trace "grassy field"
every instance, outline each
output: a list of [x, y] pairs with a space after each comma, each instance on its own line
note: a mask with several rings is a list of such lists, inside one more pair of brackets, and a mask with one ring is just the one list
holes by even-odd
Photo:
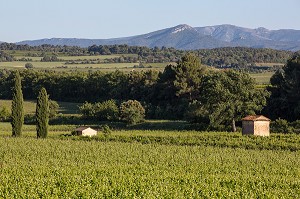
[[[34, 101], [24, 101], [24, 111], [26, 114], [30, 114], [35, 113], [36, 109], [35, 111], [36, 107], [36, 102]], [[11, 108], [11, 104], [12, 100], [2, 100], [1, 98], [0, 103], [0, 107], [6, 107], [8, 111], [9, 110], [10, 112]]]
[[[58, 113], [64, 114], [65, 115], [69, 115], [69, 114], [73, 115], [74, 114], [78, 114], [79, 109], [78, 106], [82, 104], [79, 103], [63, 102], [57, 102], [59, 105]], [[34, 114], [36, 110], [36, 101], [30, 101], [26, 100], [28, 101], [24, 101], [24, 110], [25, 114]], [[6, 107], [10, 112], [11, 106], [11, 100], [4, 100], [0, 99], [0, 107]]]
[[118, 63], [96, 64], [65, 64], [65, 62], [23, 62], [19, 61], [17, 62], [0, 62], [0, 69], [10, 69], [25, 68], [25, 64], [28, 63], [32, 63], [34, 68], [35, 69], [40, 70], [44, 70], [67, 71], [93, 71], [97, 70], [106, 71], [113, 71], [118, 70], [122, 71], [127, 72], [134, 70], [140, 71], [143, 70], [148, 70], [149, 68], [147, 67], [151, 66], [152, 69], [154, 69], [162, 71], [167, 64], [168, 66], [168, 63], [157, 63], [145, 64], [145, 68], [139, 68], [133, 67], [139, 65], [139, 63]]
[[275, 72], [264, 72], [262, 73], [251, 73], [250, 76], [255, 79], [258, 84], [270, 84], [270, 79], [274, 73]]
[[32, 61], [24, 61], [4, 62], [0, 62], [0, 69], [4, 69], [4, 68], [8, 69], [25, 68], [25, 63], [31, 63], [35, 69], [39, 70], [43, 70], [48, 69], [46, 70], [67, 71], [75, 71], [73, 70], [82, 71], [97, 71], [95, 70], [110, 71], [118, 70], [122, 71], [127, 72], [134, 70], [147, 70], [150, 65], [152, 69], [153, 68], [162, 71], [166, 65], [170, 63], [158, 63], [144, 64], [144, 68], [137, 68], [133, 66], [139, 66], [139, 63], [112, 63], [90, 64], [83, 64], [79, 63], [75, 64], [66, 64], [67, 61], [86, 60], [92, 61], [96, 60], [102, 60], [121, 57], [121, 56], [132, 57], [138, 57], [134, 54], [128, 54], [106, 55], [80, 56], [68, 56], [62, 53], [58, 53], [58, 59], [62, 60], [64, 61], [52, 62], [42, 62], [40, 61], [42, 57], [29, 57], [25, 55], [29, 52], [32, 53], [41, 53], [37, 51], [6, 51], [13, 55], [17, 59], [25, 58], [28, 59], [32, 59]]
[[200, 132], [192, 131], [163, 131], [117, 130], [107, 137], [100, 134], [95, 139], [64, 136], [62, 134], [70, 133], [75, 126], [50, 126], [49, 139], [35, 139], [35, 126], [25, 125], [22, 138], [10, 138], [10, 125], [6, 123], [0, 123], [0, 191], [0, 198], [142, 198], [300, 198], [300, 170], [298, 166], [300, 162], [300, 140], [297, 135], [273, 135], [269, 138], [264, 138], [249, 136], [242, 136], [237, 133]]
[[256, 66], [267, 66], [271, 67], [276, 66], [281, 66], [281, 67], [285, 65], [286, 64], [280, 63], [255, 63]]

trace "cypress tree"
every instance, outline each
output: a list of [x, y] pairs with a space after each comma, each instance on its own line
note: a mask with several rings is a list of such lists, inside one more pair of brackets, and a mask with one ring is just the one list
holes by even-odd
[[36, 109], [36, 122], [37, 138], [46, 138], [48, 133], [48, 129], [49, 113], [49, 105], [47, 92], [45, 88], [42, 88], [39, 93], [37, 100]]
[[14, 78], [15, 84], [15, 85], [13, 89], [13, 95], [11, 111], [11, 118], [12, 132], [12, 136], [17, 137], [21, 136], [22, 132], [22, 128], [24, 121], [23, 99], [23, 97], [21, 85], [21, 80], [19, 72], [17, 71], [15, 75], [15, 80]]

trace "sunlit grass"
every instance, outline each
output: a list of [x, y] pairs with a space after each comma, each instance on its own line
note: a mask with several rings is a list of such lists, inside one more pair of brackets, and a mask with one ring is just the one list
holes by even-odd
[[270, 79], [274, 73], [275, 72], [264, 72], [260, 73], [251, 73], [250, 76], [255, 79], [258, 84], [268, 84], [270, 83]]
[[[74, 114], [79, 114], [79, 110], [78, 106], [82, 105], [81, 104], [81, 103], [64, 102], [60, 102], [58, 101], [59, 106], [58, 113], [65, 114], [63, 115]], [[34, 100], [25, 100], [24, 103], [24, 110], [25, 114], [34, 114], [36, 110], [36, 101]], [[11, 108], [11, 100], [4, 100], [0, 99], [0, 107], [6, 107], [9, 112]]]

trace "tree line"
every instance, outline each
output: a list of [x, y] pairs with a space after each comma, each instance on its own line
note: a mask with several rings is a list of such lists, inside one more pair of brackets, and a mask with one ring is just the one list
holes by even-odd
[[240, 69], [247, 68], [247, 66], [253, 66], [257, 63], [285, 63], [287, 59], [291, 57], [293, 54], [292, 52], [288, 51], [269, 49], [261, 49], [242, 47], [226, 47], [224, 48], [219, 48], [207, 50], [208, 49], [201, 50], [197, 50], [196, 52], [200, 58], [203, 63], [210, 66], [216, 66], [220, 68], [233, 68]]
[[[293, 55], [293, 52], [280, 50], [266, 49], [261, 49], [242, 47], [228, 47], [212, 49], [205, 49], [189, 51], [178, 50], [174, 48], [161, 47], [147, 48], [149, 47], [141, 46], [115, 45], [93, 45], [87, 48], [83, 48], [72, 46], [60, 46], [46, 45], [46, 44], [39, 46], [19, 45], [6, 43], [1, 43], [0, 46], [0, 61], [13, 61], [14, 57], [10, 54], [6, 54], [2, 51], [8, 50], [13, 51], [23, 50], [28, 51], [26, 56], [45, 56], [45, 53], [52, 53], [52, 55], [57, 56], [57, 53], [61, 53], [72, 56], [87, 55], [85, 56], [94, 55], [128, 54], [133, 54], [137, 55], [137, 59], [121, 60], [106, 60], [113, 62], [121, 62], [128, 63], [129, 61], [136, 62], [136, 61], [148, 63], [160, 63], [175, 62], [179, 61], [181, 57], [188, 52], [192, 53], [198, 56], [203, 64], [220, 68], [233, 68], [241, 70], [253, 71], [266, 70], [266, 69], [271, 70], [271, 67], [262, 67], [258, 68], [254, 66], [257, 63], [285, 63], [287, 59]], [[42, 60], [45, 61], [54, 61], [48, 57]], [[36, 53], [37, 51], [41, 53]]]
[[[30, 46], [26, 44], [24, 45], [20, 45], [12, 43], [1, 43], [0, 46], [0, 50], [3, 51], [7, 50], [14, 51], [29, 51], [27, 56], [32, 56], [39, 55], [35, 52], [37, 51], [42, 53], [45, 52], [50, 52], [57, 53], [59, 52], [71, 55], [86, 55], [87, 53], [87, 48], [83, 48], [75, 46], [65, 46], [53, 45], [45, 44], [37, 46]], [[29, 52], [32, 51], [34, 52]]]

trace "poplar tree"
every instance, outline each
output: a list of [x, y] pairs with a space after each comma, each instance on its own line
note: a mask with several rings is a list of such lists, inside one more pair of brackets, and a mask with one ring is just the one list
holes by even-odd
[[36, 109], [36, 122], [37, 138], [46, 138], [48, 133], [48, 129], [49, 113], [49, 104], [47, 92], [45, 88], [42, 88], [39, 93], [37, 100]]
[[23, 97], [21, 85], [21, 80], [19, 72], [17, 71], [15, 75], [14, 81], [15, 83], [13, 90], [13, 94], [11, 112], [11, 118], [12, 132], [12, 136], [17, 137], [21, 136], [22, 132], [22, 128], [24, 121], [23, 99]]

